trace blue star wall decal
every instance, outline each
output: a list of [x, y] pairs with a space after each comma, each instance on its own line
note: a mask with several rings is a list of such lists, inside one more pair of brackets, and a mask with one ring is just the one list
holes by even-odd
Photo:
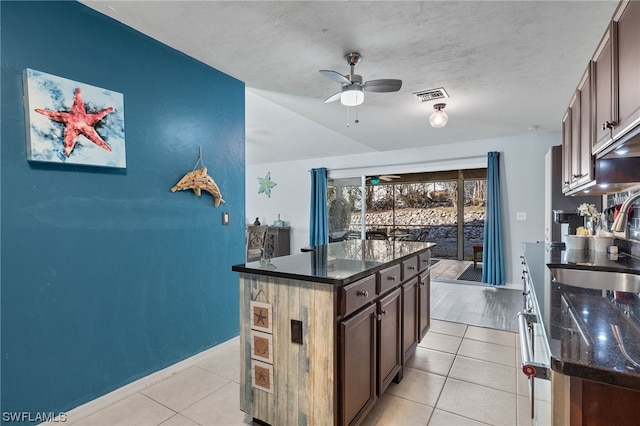
[[264, 193], [269, 197], [271, 196], [271, 189], [277, 185], [278, 184], [272, 181], [271, 180], [270, 172], [268, 172], [266, 176], [263, 178], [257, 177], [260, 186], [257, 194]]

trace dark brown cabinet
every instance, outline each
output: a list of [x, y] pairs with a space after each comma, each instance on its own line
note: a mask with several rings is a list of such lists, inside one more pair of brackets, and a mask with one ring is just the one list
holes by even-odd
[[379, 360], [379, 375], [378, 391], [381, 395], [401, 371], [402, 366], [401, 349], [402, 311], [401, 298], [401, 289], [397, 288], [378, 302], [379, 336], [378, 346]]
[[612, 138], [616, 140], [640, 123], [640, 1], [625, 1], [621, 5], [614, 16], [613, 23], [616, 51], [615, 58], [617, 82], [617, 122], [612, 131]]
[[612, 25], [610, 24], [605, 33], [593, 57], [594, 67], [593, 79], [594, 88], [593, 97], [595, 128], [595, 137], [592, 149], [594, 153], [599, 151], [610, 143], [612, 137], [611, 130], [615, 124], [616, 120], [614, 116], [613, 105], [613, 97], [614, 85]]
[[590, 62], [582, 77], [576, 90], [570, 101], [568, 109], [563, 119], [563, 144], [565, 157], [564, 170], [563, 174], [564, 178], [563, 191], [566, 192], [585, 189], [595, 184], [595, 165], [592, 153], [593, 134], [592, 117], [592, 75], [594, 68], [594, 63]]
[[418, 323], [419, 317], [419, 307], [418, 303], [420, 288], [420, 284], [418, 278], [416, 277], [403, 284], [403, 310], [402, 353], [403, 363], [411, 357], [416, 349], [419, 337]]
[[616, 11], [593, 57], [595, 65], [594, 78], [595, 138], [593, 146], [593, 153], [597, 154], [640, 124], [640, 52], [638, 48], [640, 44], [640, 3], [636, 1], [622, 1]]
[[340, 323], [341, 359], [340, 371], [343, 373], [340, 379], [342, 400], [342, 407], [341, 424], [346, 425], [355, 424], [363, 418], [377, 398], [377, 316], [378, 306], [374, 304], [347, 320]]
[[345, 319], [339, 323], [340, 359], [341, 423], [345, 425], [357, 425], [370, 410], [374, 402], [388, 387], [392, 381], [399, 382], [403, 375], [403, 365], [415, 352], [419, 339], [425, 335], [429, 327], [429, 265], [430, 253], [412, 257], [382, 270], [376, 274], [362, 279], [343, 288], [338, 311]]
[[427, 333], [430, 327], [430, 271], [427, 270], [421, 274], [418, 285], [418, 299], [419, 303], [418, 322], [418, 329], [419, 333], [418, 337], [418, 341], [421, 341]]
[[621, 190], [635, 182], [631, 176], [614, 176], [599, 165], [600, 159], [612, 155], [611, 152], [634, 137], [640, 124], [640, 44], [640, 1], [623, 0], [619, 4], [580, 81], [562, 121], [563, 155], [563, 194], [576, 195], [589, 188], [591, 194], [607, 192], [596, 185], [601, 183], [603, 188]]
[[562, 120], [562, 155], [563, 159], [562, 168], [562, 192], [567, 193], [570, 189], [572, 177], [572, 154], [571, 123], [571, 110], [567, 109]]

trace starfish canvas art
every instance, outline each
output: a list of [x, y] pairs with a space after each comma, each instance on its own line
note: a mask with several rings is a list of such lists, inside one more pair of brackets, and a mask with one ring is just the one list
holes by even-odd
[[37, 161], [121, 168], [126, 168], [126, 160], [124, 126], [124, 107], [123, 94], [30, 69], [26, 69], [24, 73], [25, 109], [27, 128], [27, 156], [29, 161]]

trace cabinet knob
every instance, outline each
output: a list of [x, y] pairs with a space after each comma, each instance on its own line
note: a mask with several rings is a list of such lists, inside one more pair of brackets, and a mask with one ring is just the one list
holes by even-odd
[[396, 280], [396, 277], [394, 276], [387, 276], [387, 280], [394, 281]]
[[368, 291], [362, 291], [360, 290], [356, 292], [357, 296], [368, 297]]
[[415, 270], [415, 267], [413, 266], [408, 266], [408, 269], [411, 270]]

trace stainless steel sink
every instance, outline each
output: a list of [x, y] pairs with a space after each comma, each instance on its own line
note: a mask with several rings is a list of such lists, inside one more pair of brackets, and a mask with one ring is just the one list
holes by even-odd
[[561, 283], [578, 287], [608, 290], [621, 291], [633, 293], [640, 293], [640, 275], [631, 273], [605, 271], [588, 269], [581, 269], [554, 267], [549, 267], [555, 280]]

